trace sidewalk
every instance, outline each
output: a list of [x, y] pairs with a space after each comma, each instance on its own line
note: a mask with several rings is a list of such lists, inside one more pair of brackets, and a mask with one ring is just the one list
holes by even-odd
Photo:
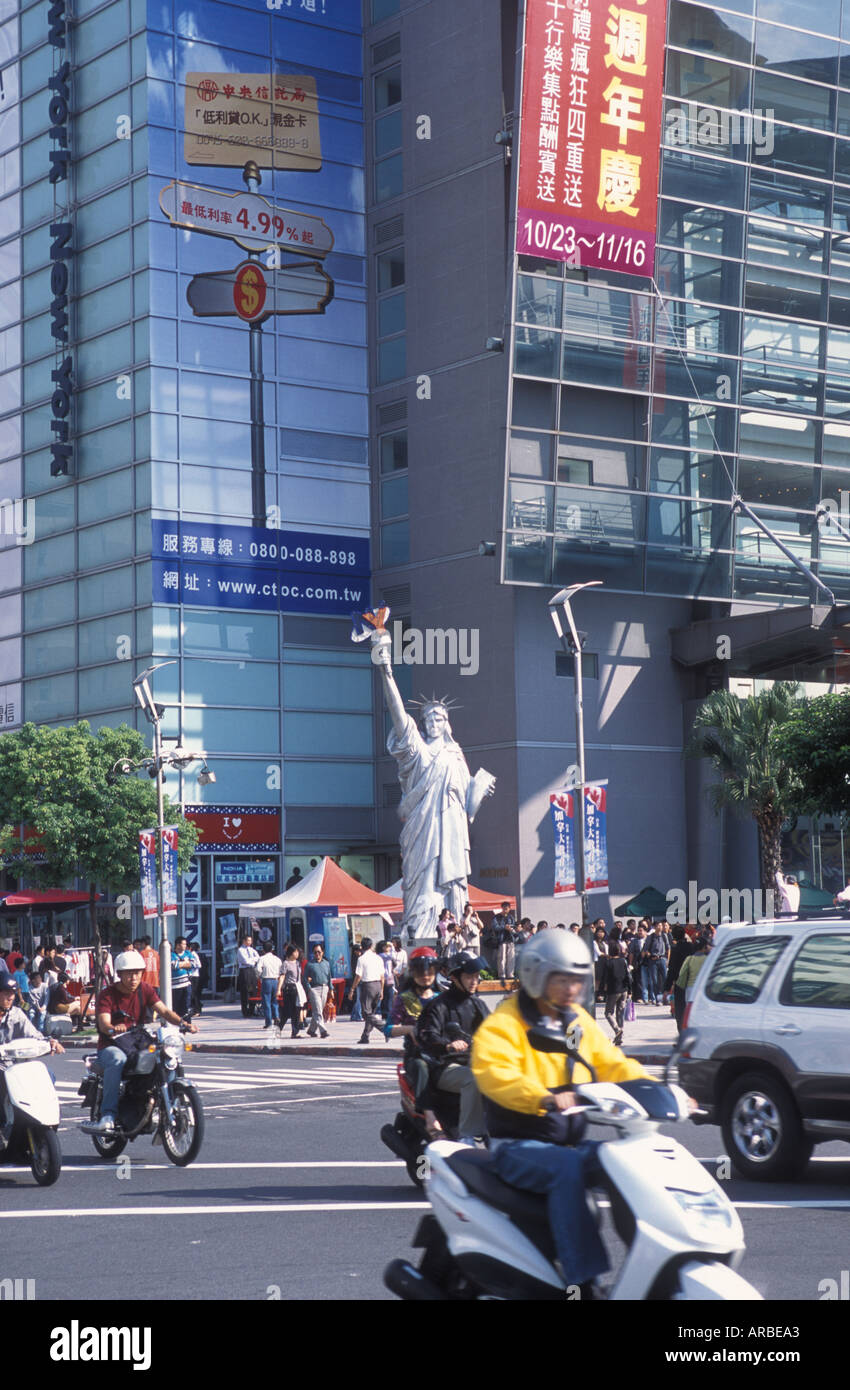
[[[402, 1039], [385, 1040], [382, 1034], [373, 1032], [369, 1044], [358, 1045], [363, 1024], [350, 1022], [346, 1015], [327, 1025], [330, 1037], [312, 1039], [303, 1034], [294, 1042], [290, 1037], [291, 1027], [286, 1025], [286, 1037], [279, 1039], [273, 1029], [265, 1030], [261, 1017], [243, 1019], [239, 1004], [225, 1004], [218, 1001], [204, 1004], [203, 1014], [197, 1019], [198, 1035], [187, 1039], [195, 1052], [225, 1055], [262, 1054], [321, 1055], [329, 1057], [375, 1056], [399, 1060], [403, 1053]], [[623, 1051], [645, 1065], [659, 1065], [668, 1059], [676, 1034], [675, 1024], [667, 1007], [636, 1004], [636, 1021], [625, 1025]], [[94, 1032], [81, 1035], [73, 1034], [61, 1039], [66, 1049], [91, 1051], [96, 1045]], [[602, 1006], [597, 1005], [597, 1019], [606, 1037], [611, 1037]]]

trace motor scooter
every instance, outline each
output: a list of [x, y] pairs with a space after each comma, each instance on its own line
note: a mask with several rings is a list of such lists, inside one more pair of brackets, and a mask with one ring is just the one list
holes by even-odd
[[48, 1039], [23, 1038], [0, 1045], [0, 1162], [28, 1163], [36, 1182], [43, 1187], [56, 1183], [61, 1171], [62, 1159], [58, 1130], [60, 1118], [59, 1100], [49, 1071], [40, 1058], [51, 1051]]
[[[611, 1285], [593, 1295], [611, 1300], [759, 1300], [762, 1296], [736, 1272], [745, 1250], [742, 1225], [730, 1200], [701, 1163], [675, 1140], [659, 1133], [660, 1124], [689, 1119], [689, 1099], [678, 1086], [662, 1082], [644, 1079], [615, 1084], [596, 1082], [594, 1069], [576, 1054], [594, 1080], [575, 1087], [586, 1122], [601, 1127], [602, 1139], [597, 1150], [600, 1188], [610, 1207], [615, 1230], [626, 1247], [626, 1256]], [[557, 1264], [545, 1197], [507, 1184], [494, 1171], [495, 1153], [440, 1140], [427, 1146], [424, 1185], [433, 1211], [420, 1222], [412, 1244], [423, 1251], [418, 1267], [400, 1258], [387, 1267], [383, 1281], [392, 1292], [406, 1301], [485, 1300], [561, 1300], [581, 1297], [582, 1291], [567, 1285]], [[575, 1051], [559, 1021], [545, 1018], [528, 1030], [532, 1043], [544, 1051]], [[587, 1197], [601, 1225], [601, 1213], [591, 1193]], [[685, 1034], [679, 1048], [688, 1046]]]

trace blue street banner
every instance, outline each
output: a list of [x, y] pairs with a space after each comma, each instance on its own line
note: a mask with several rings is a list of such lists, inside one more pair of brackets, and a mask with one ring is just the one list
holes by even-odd
[[324, 935], [325, 954], [331, 965], [333, 978], [347, 978], [350, 974], [350, 956], [347, 918], [333, 915], [322, 915]]
[[177, 913], [177, 893], [178, 877], [177, 873], [178, 827], [175, 825], [164, 827], [162, 834], [163, 911], [165, 916]]
[[154, 520], [152, 524], [152, 595], [155, 602], [222, 608], [348, 616], [352, 610], [369, 606], [370, 546], [365, 537], [264, 529], [256, 527]]
[[575, 800], [574, 795], [566, 790], [550, 794], [550, 809], [554, 829], [555, 855], [554, 896], [574, 895], [576, 891], [576, 874], [574, 828], [574, 818]]
[[158, 916], [158, 902], [156, 872], [156, 829], [139, 831], [140, 877], [144, 920]]
[[607, 780], [586, 784], [584, 790], [584, 836], [585, 858], [585, 886], [588, 893], [607, 891], [609, 886], [607, 844]]

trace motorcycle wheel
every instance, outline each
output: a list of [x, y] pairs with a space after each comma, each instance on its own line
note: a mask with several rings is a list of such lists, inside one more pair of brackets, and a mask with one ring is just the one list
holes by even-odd
[[204, 1116], [200, 1096], [193, 1086], [175, 1082], [173, 1111], [176, 1116], [176, 1124], [173, 1128], [163, 1117], [161, 1131], [163, 1146], [170, 1161], [178, 1166], [186, 1166], [194, 1160], [200, 1150], [204, 1135]]
[[[126, 1147], [128, 1141], [122, 1137], [109, 1137], [105, 1135], [90, 1135], [98, 1156], [105, 1160], [113, 1159], [120, 1155]], [[95, 1112], [96, 1106], [92, 1105], [91, 1120], [96, 1120], [97, 1116]]]
[[50, 1186], [56, 1182], [61, 1173], [62, 1161], [61, 1147], [55, 1130], [40, 1128], [28, 1130], [28, 1139], [30, 1147], [30, 1166], [36, 1183], [41, 1186]]

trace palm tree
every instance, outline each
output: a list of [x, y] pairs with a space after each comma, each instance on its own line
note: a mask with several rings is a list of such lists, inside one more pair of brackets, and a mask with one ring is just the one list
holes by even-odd
[[761, 887], [763, 891], [775, 887], [776, 874], [781, 868], [780, 831], [800, 782], [794, 769], [782, 759], [773, 746], [774, 731], [789, 718], [796, 707], [799, 688], [795, 682], [777, 682], [774, 686], [748, 698], [741, 698], [724, 689], [710, 694], [697, 711], [692, 736], [685, 750], [689, 755], [708, 758], [721, 775], [721, 780], [710, 788], [709, 794], [716, 811], [728, 807], [738, 816], [752, 816], [759, 832]]

